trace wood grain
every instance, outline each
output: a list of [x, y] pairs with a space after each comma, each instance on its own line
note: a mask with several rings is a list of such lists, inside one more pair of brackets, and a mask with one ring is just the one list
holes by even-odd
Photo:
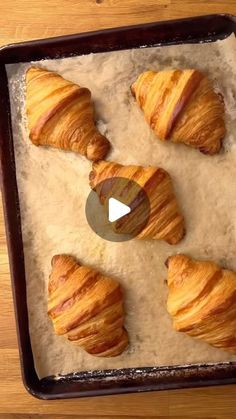
[[29, 0], [2, 0], [1, 4], [0, 23], [0, 43], [4, 44], [26, 40], [74, 33], [118, 26], [162, 20], [198, 15], [216, 13], [236, 13], [236, 4], [235, 0], [219, 1], [210, 1], [200, 0], [196, 1], [162, 0], [49, 0], [51, 1], [43, 0], [39, 1]]
[[[236, 386], [230, 386], [200, 389], [171, 391], [104, 397], [88, 399], [57, 401], [41, 401], [34, 398], [27, 393], [21, 381], [15, 328], [4, 226], [2, 209], [0, 205], [0, 279], [1, 283], [0, 304], [1, 309], [0, 326], [0, 419], [62, 419], [72, 417], [91, 419], [115, 419], [126, 417], [131, 419], [143, 417], [147, 419], [156, 418], [220, 418], [231, 419], [236, 418]], [[43, 0], [39, 1], [29, 0], [2, 0], [0, 12], [0, 45], [27, 40], [34, 39], [131, 24], [213, 13], [229, 13], [236, 14], [236, 0], [218, 1], [211, 1], [145, 0]]]

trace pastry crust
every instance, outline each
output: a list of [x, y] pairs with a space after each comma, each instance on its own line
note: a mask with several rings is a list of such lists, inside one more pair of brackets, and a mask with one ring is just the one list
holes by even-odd
[[123, 291], [119, 283], [115, 280], [105, 276], [98, 272], [88, 267], [79, 264], [74, 257], [65, 255], [58, 255], [53, 257], [52, 262], [52, 271], [49, 279], [48, 292], [48, 314], [53, 323], [54, 329], [56, 334], [65, 336], [71, 342], [82, 347], [86, 351], [94, 356], [105, 357], [113, 357], [121, 354], [128, 344], [128, 335], [124, 327]]
[[173, 318], [173, 325], [176, 330], [187, 334], [195, 338], [201, 339], [214, 346], [236, 354], [236, 273], [222, 268], [213, 262], [207, 261], [196, 261], [184, 255], [179, 254], [171, 257], [167, 260], [168, 272], [168, 280], [169, 294], [167, 304], [167, 309]]
[[36, 145], [50, 146], [79, 153], [91, 160], [95, 161], [105, 157], [110, 147], [109, 141], [102, 135], [98, 131], [94, 123], [94, 110], [89, 89], [82, 87], [66, 80], [58, 74], [40, 68], [30, 67], [26, 74], [26, 103], [30, 140]]
[[[155, 239], [164, 240], [171, 244], [176, 244], [181, 240], [184, 234], [184, 219], [180, 212], [174, 192], [170, 175], [164, 169], [153, 167], [131, 166], [124, 166], [117, 163], [104, 161], [100, 161], [93, 164], [93, 169], [90, 175], [90, 184], [91, 188], [96, 190], [100, 200], [103, 205], [113, 195], [112, 182], [110, 188], [106, 187], [105, 190], [101, 189], [99, 184], [106, 179], [117, 178], [125, 178], [134, 181], [144, 190], [149, 201], [149, 208], [148, 221], [142, 230], [135, 236], [139, 239], [144, 239], [148, 238]], [[128, 219], [131, 226], [137, 224], [138, 209], [142, 209], [139, 203], [131, 212]], [[133, 185], [129, 190], [131, 201], [128, 205], [132, 207], [132, 202], [138, 202], [138, 198], [135, 194], [139, 192]], [[115, 182], [115, 190], [120, 186], [120, 196], [122, 196], [125, 185], [121, 183], [121, 186]], [[116, 232], [119, 233], [119, 226], [123, 229], [120, 221], [113, 226]], [[127, 194], [126, 190], [123, 194]]]
[[192, 69], [181, 70], [177, 69], [156, 72], [152, 71], [147, 71], [141, 74], [131, 87], [131, 90], [144, 113], [147, 121], [160, 140], [165, 140], [169, 139], [174, 142], [181, 143], [194, 147], [207, 154], [214, 154], [220, 151], [222, 141], [225, 135], [224, 108], [224, 104], [221, 96], [216, 93], [207, 77], [199, 71]]

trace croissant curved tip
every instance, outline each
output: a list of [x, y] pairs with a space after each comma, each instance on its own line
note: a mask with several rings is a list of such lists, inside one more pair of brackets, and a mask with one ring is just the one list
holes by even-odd
[[76, 258], [70, 255], [64, 254], [56, 254], [58, 255], [54, 255], [51, 260], [51, 265], [52, 267], [56, 265], [60, 260], [69, 259], [76, 261], [77, 265], [78, 264], [80, 263], [76, 260]]
[[[185, 237], [186, 233], [186, 229], [182, 226], [182, 228], [180, 225], [179, 231], [174, 235], [167, 239], [166, 238], [167, 243], [171, 245], [175, 245], [177, 244]], [[184, 221], [182, 218], [182, 223], [184, 223]]]
[[51, 265], [52, 267], [57, 263], [60, 258], [61, 260], [62, 255], [61, 255], [57, 254], [59, 255], [54, 255], [51, 260]]
[[95, 184], [95, 180], [97, 175], [97, 166], [99, 165], [99, 161], [95, 161], [97, 162], [93, 162], [92, 167], [92, 169], [89, 174], [89, 184], [91, 188], [94, 188]]
[[89, 174], [89, 184], [92, 189], [94, 186], [94, 182], [96, 175], [95, 170], [92, 170]]
[[[126, 330], [124, 326], [122, 329], [122, 333], [120, 337], [118, 342], [113, 346], [109, 347], [102, 352], [96, 354], [96, 356], [100, 357], [104, 357], [113, 358], [118, 356], [121, 355], [128, 346], [129, 344], [129, 339], [127, 330]], [[95, 355], [94, 352], [93, 355]]]
[[123, 327], [123, 331], [122, 342], [123, 343], [121, 349], [120, 347], [120, 351], [118, 355], [119, 355], [128, 347], [129, 343], [129, 338], [128, 333], [125, 327]]
[[185, 261], [189, 259], [189, 257], [184, 254], [180, 253], [176, 254], [175, 254], [168, 257], [165, 262], [165, 266], [168, 268], [170, 267], [170, 263], [175, 261], [177, 262], [181, 261]]
[[109, 151], [111, 146], [109, 141], [105, 136], [101, 135], [98, 138], [98, 136], [94, 139], [89, 142], [87, 149], [87, 158], [95, 162], [102, 159], [107, 155]]
[[26, 73], [33, 72], [31, 71], [36, 71], [40, 70], [40, 68], [35, 66], [29, 66], [31, 67], [27, 68]]
[[27, 79], [34, 75], [36, 73], [43, 72], [41, 71], [46, 71], [46, 70], [39, 67], [34, 66], [30, 66], [26, 71], [26, 77]]
[[210, 148], [206, 146], [200, 147], [199, 149], [202, 154], [209, 155], [214, 155], [219, 153], [221, 149], [223, 144], [224, 136], [222, 136], [222, 138], [218, 140], [218, 142], [214, 144], [214, 147]]

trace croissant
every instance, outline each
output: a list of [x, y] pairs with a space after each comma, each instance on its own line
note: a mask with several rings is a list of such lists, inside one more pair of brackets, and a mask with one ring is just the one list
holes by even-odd
[[216, 93], [207, 77], [199, 71], [192, 69], [181, 70], [175, 69], [176, 70], [158, 71], [160, 72], [148, 71], [141, 74], [131, 87], [131, 90], [139, 105], [143, 111], [147, 121], [161, 141], [169, 139], [176, 143], [182, 143], [197, 148], [204, 153], [212, 155], [219, 152], [225, 134], [224, 111], [224, 105], [222, 97]]
[[109, 149], [109, 141], [102, 135], [98, 131], [94, 123], [93, 108], [91, 100], [91, 93], [88, 89], [68, 81], [56, 73], [39, 68], [34, 67], [30, 67], [26, 74], [26, 109], [27, 113], [30, 139], [36, 145], [50, 146], [79, 153], [91, 160], [97, 160], [105, 157]]
[[123, 293], [120, 284], [115, 280], [105, 276], [98, 272], [85, 266], [80, 265], [72, 256], [61, 255], [53, 256], [52, 263], [52, 271], [49, 279], [48, 292], [48, 314], [52, 321], [56, 335], [64, 335], [70, 341], [79, 346], [92, 355], [102, 357], [113, 357], [121, 354], [128, 344], [128, 336], [126, 331], [123, 326], [124, 321], [123, 298]]
[[[125, 166], [112, 162], [100, 161], [93, 164], [93, 169], [90, 175], [90, 185], [97, 193], [102, 204], [106, 205], [109, 198], [118, 194], [123, 199], [125, 195], [128, 196], [129, 202], [125, 202], [132, 210], [129, 215], [116, 221], [112, 226], [116, 233], [127, 233], [132, 234], [140, 239], [147, 238], [157, 239], [166, 241], [170, 244], [175, 244], [181, 240], [184, 234], [184, 221], [179, 209], [174, 193], [170, 175], [164, 170], [160, 168], [135, 166]], [[140, 189], [144, 192], [149, 202], [149, 208], [147, 209], [140, 198]], [[104, 188], [101, 187], [103, 181], [111, 178], [116, 180]], [[140, 231], [139, 226], [144, 215], [148, 220]], [[129, 179], [131, 181], [128, 186], [118, 180], [121, 178]], [[141, 188], [135, 188], [136, 183]], [[148, 210], [148, 215], [144, 212]]]
[[230, 352], [236, 353], [236, 273], [222, 268], [213, 262], [205, 261], [204, 262], [196, 261], [184, 255], [178, 255], [172, 256], [167, 260], [168, 272], [168, 280], [169, 294], [167, 304], [167, 309], [173, 318], [173, 323], [175, 330], [186, 333], [191, 336], [205, 341], [215, 347], [223, 349]]

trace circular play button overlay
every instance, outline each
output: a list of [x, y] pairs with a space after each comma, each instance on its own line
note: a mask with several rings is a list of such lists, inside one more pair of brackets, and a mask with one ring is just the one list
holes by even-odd
[[113, 177], [105, 180], [97, 184], [95, 188], [90, 192], [86, 202], [86, 213], [87, 221], [93, 231], [103, 239], [115, 242], [126, 241], [138, 236], [148, 223], [150, 212], [150, 203], [147, 195], [144, 189], [136, 182], [127, 178], [121, 177]]

